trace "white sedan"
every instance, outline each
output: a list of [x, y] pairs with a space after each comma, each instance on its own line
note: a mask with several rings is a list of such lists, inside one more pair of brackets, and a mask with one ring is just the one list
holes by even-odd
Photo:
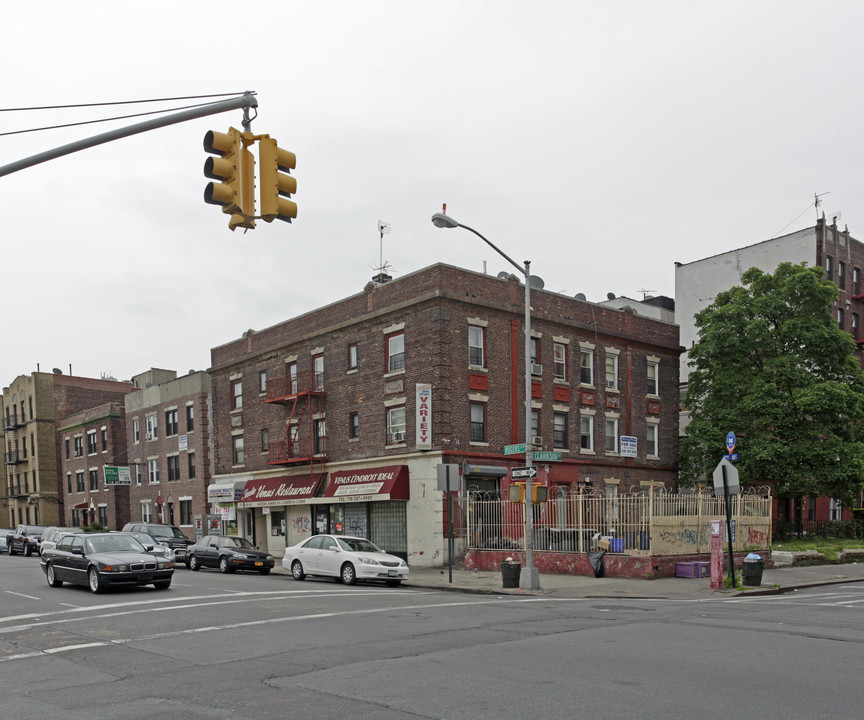
[[303, 580], [307, 575], [333, 577], [340, 579], [346, 584], [351, 585], [360, 580], [382, 581], [391, 586], [397, 586], [409, 575], [409, 569], [405, 561], [399, 557], [387, 554], [367, 539], [355, 537], [334, 535], [316, 535], [286, 549], [282, 561], [283, 568], [290, 571], [296, 580]]

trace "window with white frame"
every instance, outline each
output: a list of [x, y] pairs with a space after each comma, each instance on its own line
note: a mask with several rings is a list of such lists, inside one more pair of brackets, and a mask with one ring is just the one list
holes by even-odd
[[594, 420], [593, 416], [583, 414], [580, 420], [580, 450], [586, 452], [593, 452], [593, 426]]
[[175, 408], [165, 411], [165, 415], [166, 437], [177, 436], [179, 427], [178, 422], [178, 410]]
[[194, 417], [194, 405], [189, 403], [186, 407], [186, 432], [188, 433], [194, 431], [194, 424], [195, 426]]
[[353, 343], [348, 346], [348, 370], [357, 370], [359, 362], [358, 357], [358, 345], [355, 343]]
[[159, 473], [159, 462], [158, 458], [152, 458], [147, 461], [148, 471], [148, 482], [151, 484], [157, 484], [160, 482]]
[[468, 325], [468, 332], [469, 360], [469, 365], [477, 367], [485, 367], [485, 328], [480, 326], [472, 325]]
[[87, 432], [87, 447], [88, 455], [92, 455], [97, 453], [97, 441], [96, 430], [94, 429]]
[[136, 462], [136, 463], [132, 464], [134, 478], [135, 480], [135, 485], [138, 486], [142, 485], [142, 475], [141, 468], [140, 464]]
[[470, 404], [470, 442], [486, 443], [486, 403], [472, 401]]
[[89, 471], [89, 488], [92, 493], [98, 490], [98, 468], [90, 468]]
[[659, 428], [656, 423], [648, 422], [646, 429], [646, 455], [649, 457], [659, 457]]
[[231, 410], [238, 410], [242, 409], [243, 403], [243, 396], [242, 379], [235, 379], [230, 381], [230, 404]]
[[135, 417], [133, 420], [133, 442], [137, 444], [140, 442], [140, 429], [139, 418]]
[[825, 269], [826, 267], [826, 276], [828, 280], [833, 280], [833, 258], [830, 256], [826, 256]]
[[582, 348], [580, 351], [580, 384], [585, 385], [593, 386], [593, 356], [594, 358], [593, 350]]
[[403, 331], [387, 335], [386, 340], [387, 357], [386, 366], [386, 372], [389, 373], [405, 370], [405, 339]]
[[145, 416], [146, 436], [146, 440], [154, 440], [158, 438], [158, 418], [156, 414]]
[[530, 360], [532, 364], [540, 364], [540, 339], [536, 337], [532, 337], [530, 340]]
[[323, 353], [319, 353], [313, 356], [312, 360], [314, 383], [314, 390], [324, 390], [324, 357]]
[[263, 371], [259, 371], [259, 394], [266, 394], [267, 390], [267, 374], [266, 370], [261, 370]]
[[553, 416], [553, 447], [559, 449], [566, 449], [568, 446], [568, 414], [564, 412], [555, 412]]
[[269, 429], [261, 429], [260, 440], [261, 438], [261, 452], [265, 453], [269, 452]]
[[648, 358], [646, 366], [646, 391], [649, 396], [658, 396], [659, 392], [659, 386], [658, 382], [659, 378], [659, 363], [656, 359]]
[[610, 352], [607, 348], [605, 360], [605, 383], [607, 390], [618, 390], [618, 354]]
[[566, 371], [566, 362], [567, 346], [563, 343], [555, 342], [553, 345], [553, 379], [566, 380], [567, 376]]
[[614, 454], [618, 454], [618, 418], [611, 417], [607, 417], [605, 421], [605, 447], [606, 453]]
[[540, 411], [535, 409], [531, 411], [531, 433], [532, 437], [540, 436]]
[[77, 436], [73, 438], [74, 446], [74, 457], [83, 457], [83, 436]]
[[834, 498], [830, 498], [829, 503], [829, 519], [833, 521], [838, 521], [842, 519], [842, 506], [840, 501]]
[[240, 434], [232, 437], [233, 466], [245, 464], [245, 455], [244, 436]]
[[287, 388], [289, 396], [298, 393], [299, 386], [298, 383], [298, 368], [296, 362], [291, 362], [286, 365]]
[[150, 523], [152, 520], [152, 513], [151, 504], [149, 500], [141, 502], [141, 518], [142, 522], [146, 523]]
[[406, 424], [406, 418], [405, 405], [392, 407], [387, 410], [387, 444], [396, 444], [405, 442]]
[[321, 455], [326, 453], [326, 419], [322, 418], [313, 420], [314, 452], [315, 455]]

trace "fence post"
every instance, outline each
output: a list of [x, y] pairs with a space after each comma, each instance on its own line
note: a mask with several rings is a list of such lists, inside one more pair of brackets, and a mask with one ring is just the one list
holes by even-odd
[[584, 531], [583, 508], [583, 499], [582, 490], [580, 487], [577, 502], [577, 525], [578, 529], [577, 536], [577, 546], [580, 553], [584, 552], [584, 543], [583, 539]]

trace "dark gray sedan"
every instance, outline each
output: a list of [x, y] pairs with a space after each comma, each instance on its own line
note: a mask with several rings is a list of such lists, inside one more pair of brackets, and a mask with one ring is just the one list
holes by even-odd
[[187, 548], [187, 564], [191, 570], [196, 571], [203, 567], [212, 567], [217, 568], [223, 573], [229, 573], [239, 570], [247, 570], [256, 571], [263, 575], [269, 574], [275, 563], [273, 556], [266, 552], [259, 550], [245, 538], [236, 536], [216, 535], [209, 535], [203, 537], [196, 543]]
[[143, 545], [132, 536], [118, 533], [96, 533], [83, 535], [63, 535], [55, 547], [43, 553], [40, 562], [50, 587], [59, 587], [65, 582], [87, 586], [95, 593], [100, 593], [111, 587], [152, 585], [159, 590], [170, 587], [174, 569], [174, 562], [148, 554]]

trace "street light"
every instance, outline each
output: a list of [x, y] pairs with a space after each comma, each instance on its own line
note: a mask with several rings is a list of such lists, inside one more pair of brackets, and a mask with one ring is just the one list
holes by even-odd
[[[472, 228], [459, 223], [444, 213], [437, 213], [432, 216], [433, 225], [440, 228], [463, 228], [475, 234], [525, 276], [525, 315], [524, 320], [525, 334], [525, 465], [529, 468], [533, 466], [533, 458], [531, 428], [531, 335], [530, 277], [530, 261], [525, 260], [523, 268], [481, 234]], [[520, 573], [520, 587], [526, 589], [540, 589], [539, 572], [534, 564], [533, 537], [533, 480], [530, 476], [526, 479], [525, 498], [525, 540], [526, 562]]]

